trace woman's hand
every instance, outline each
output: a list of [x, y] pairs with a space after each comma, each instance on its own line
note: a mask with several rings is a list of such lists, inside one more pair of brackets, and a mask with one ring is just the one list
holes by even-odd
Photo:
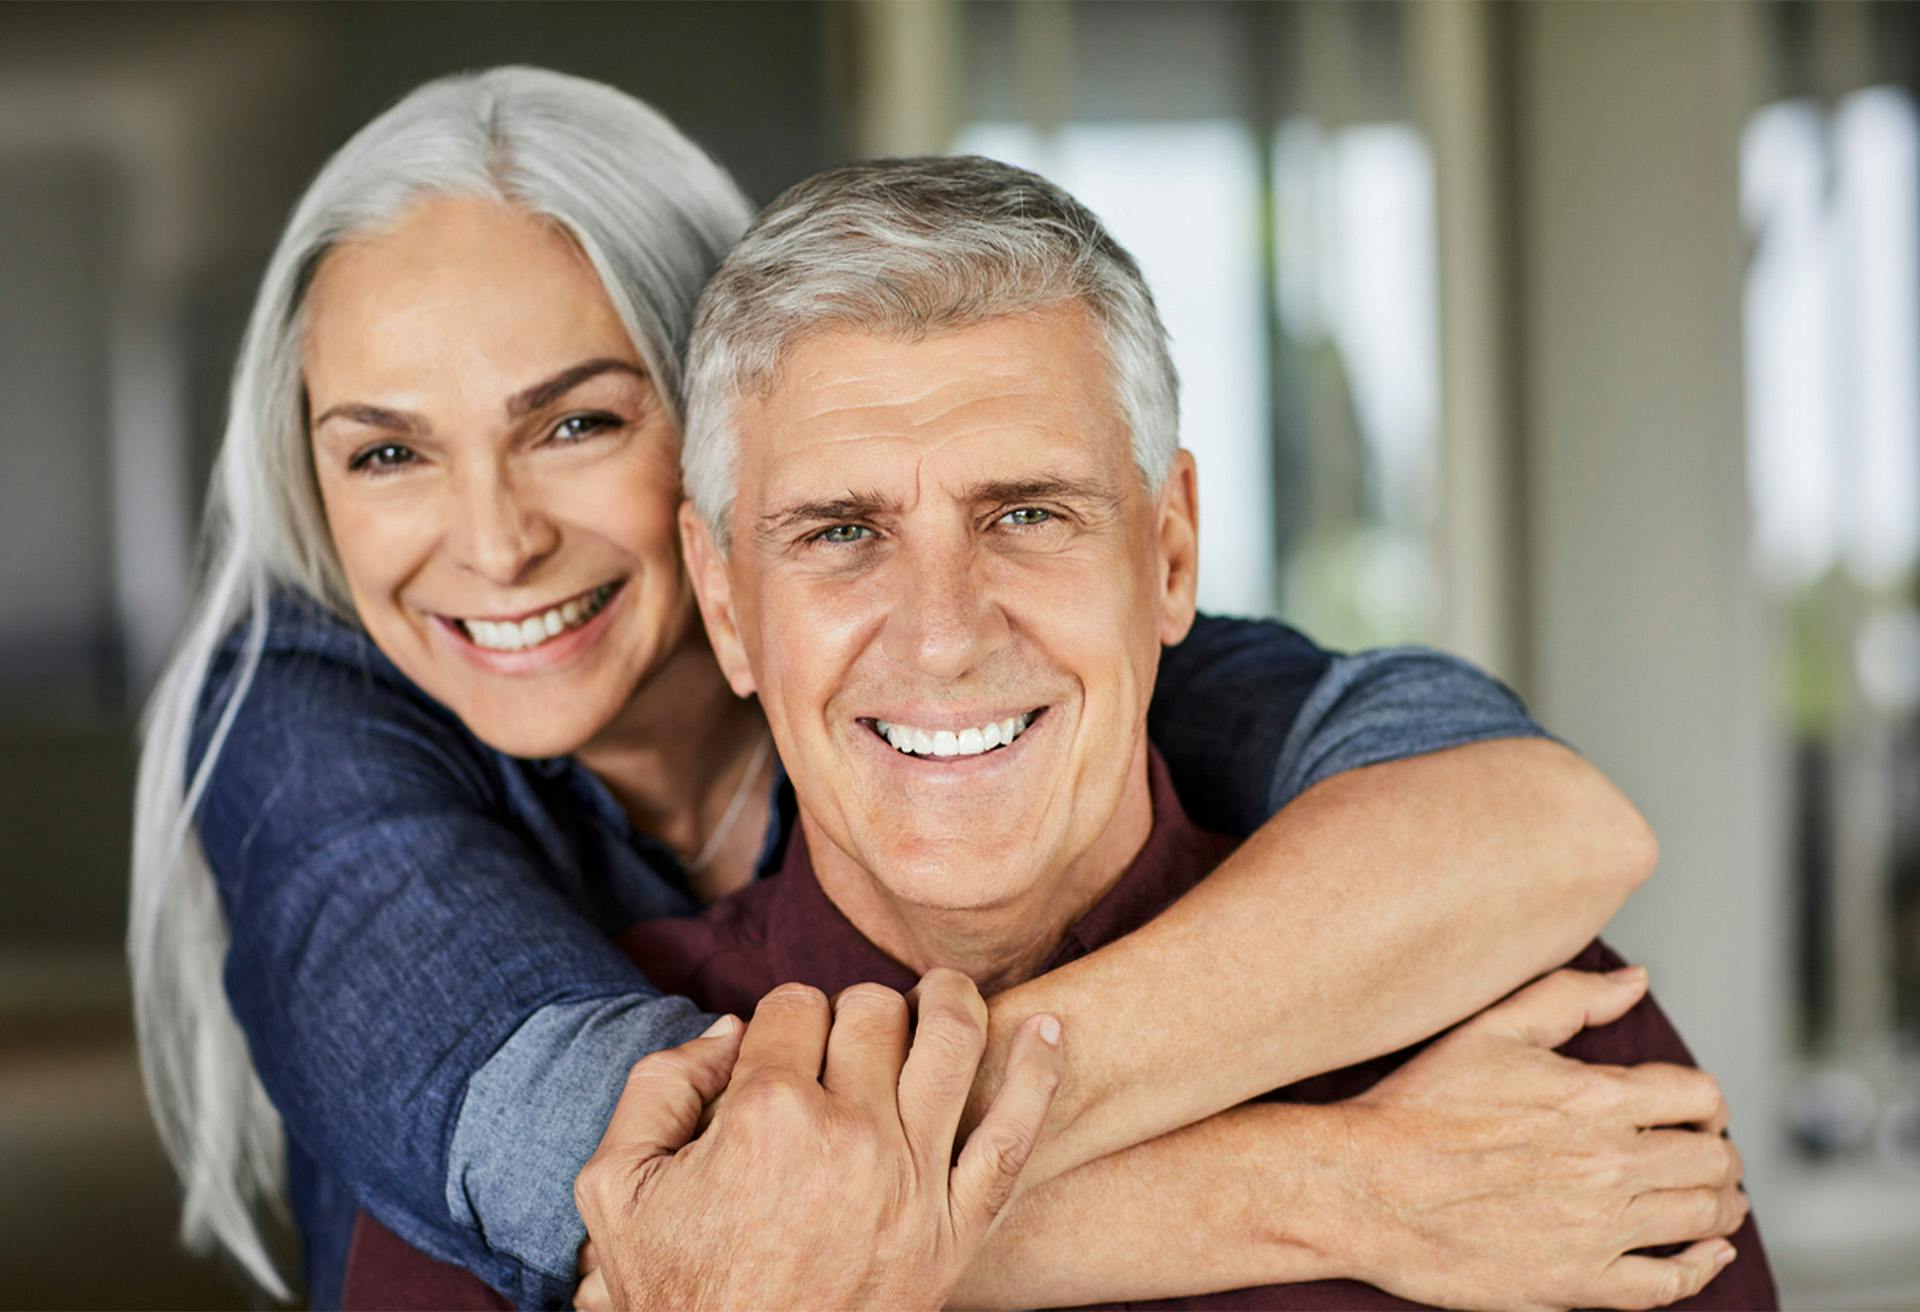
[[[1645, 971], [1632, 968], [1605, 975], [1566, 970], [1553, 973], [1459, 1027], [1365, 1094], [1345, 1103], [1360, 1224], [1348, 1228], [1347, 1273], [1405, 1298], [1446, 1307], [1650, 1308], [1686, 1298], [1702, 1289], [1734, 1256], [1726, 1240], [1748, 1214], [1739, 1153], [1721, 1134], [1727, 1114], [1717, 1082], [1703, 1071], [1661, 1063], [1624, 1067], [1584, 1064], [1551, 1051], [1585, 1027], [1609, 1024], [1626, 1013], [1646, 993]], [[1691, 1246], [1668, 1259], [1630, 1255], [1638, 1248], [1683, 1243]]]
[[[832, 1001], [805, 985], [783, 985], [761, 1001], [750, 1026], [721, 1030], [636, 1064], [599, 1148], [579, 1174], [574, 1193], [588, 1232], [577, 1305], [584, 1308], [941, 1307], [1012, 1192], [1045, 1121], [1061, 1073], [1057, 1021], [1037, 1016], [1017, 1037], [1007, 1081], [955, 1161], [952, 1147], [986, 1039], [986, 1007], [972, 981], [955, 971], [935, 970], [907, 997], [877, 985], [855, 985]], [[711, 1124], [698, 1129], [710, 1102]]]

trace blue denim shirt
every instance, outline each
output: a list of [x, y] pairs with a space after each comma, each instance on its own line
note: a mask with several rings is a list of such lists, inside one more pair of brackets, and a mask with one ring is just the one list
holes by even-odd
[[[290, 1193], [303, 1238], [311, 1306], [337, 1307], [352, 1212], [362, 1206], [424, 1252], [464, 1265], [523, 1306], [564, 1306], [583, 1229], [572, 1202], [571, 1180], [596, 1145], [629, 1066], [648, 1052], [693, 1038], [711, 1019], [684, 999], [660, 995], [608, 938], [637, 920], [692, 911], [696, 905], [669, 851], [634, 830], [604, 784], [573, 759], [517, 760], [486, 747], [380, 654], [363, 633], [304, 600], [282, 595], [272, 606], [264, 658], [209, 780], [197, 826], [231, 930], [225, 985], [262, 1080], [285, 1121]], [[1202, 618], [1187, 641], [1164, 654], [1149, 729], [1196, 824], [1243, 837], [1302, 789], [1343, 770], [1487, 739], [1540, 734], [1510, 691], [1461, 661], [1417, 647], [1338, 657], [1278, 624]], [[237, 634], [210, 678], [191, 755], [196, 765], [230, 691], [240, 645]], [[790, 789], [777, 790], [762, 869], [776, 862], [792, 812]]]

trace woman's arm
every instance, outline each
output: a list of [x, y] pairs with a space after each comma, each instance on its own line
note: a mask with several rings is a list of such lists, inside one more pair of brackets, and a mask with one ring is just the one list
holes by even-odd
[[1508, 690], [1462, 661], [1416, 647], [1335, 658], [1280, 625], [1206, 619], [1163, 663], [1150, 729], [1196, 822], [1229, 832], [1260, 827], [1212, 876], [1140, 931], [991, 1000], [991, 1041], [970, 1108], [992, 1097], [1007, 1036], [1030, 1014], [1055, 1013], [1076, 1037], [1047, 1136], [1023, 1179], [1028, 1188], [1065, 1169], [1192, 1122], [1297, 1079], [1395, 1050], [1458, 1021], [1578, 952], [1652, 870], [1657, 847], [1638, 811], [1593, 767], [1543, 736]]
[[1376, 765], [1317, 784], [1278, 815], [1199, 886], [1135, 934], [990, 1000], [990, 1049], [975, 1100], [997, 1089], [1003, 1037], [1037, 1011], [1058, 1015], [1074, 1039], [1051, 1127], [1025, 1177], [1027, 1187], [1083, 1162], [1193, 1122], [1292, 1081], [1389, 1052], [1437, 1032], [1574, 955], [1651, 869], [1655, 849], [1646, 826], [1618, 791], [1568, 749], [1541, 739], [1474, 744], [1406, 761]]
[[[1659, 1307], [1695, 1295], [1721, 1272], [1719, 1237], [1732, 1235], [1741, 1262], [1709, 1306], [1760, 1307], [1776, 1304], [1739, 1182], [1740, 1156], [1718, 1133], [1725, 1120], [1712, 1079], [1692, 1070], [1686, 1050], [1645, 992], [1645, 974], [1586, 973], [1618, 962], [1596, 944], [1580, 960], [1583, 971], [1559, 971], [1463, 1025], [1376, 1084], [1386, 1063], [1371, 1063], [1296, 1091], [1307, 1103], [1250, 1104], [1071, 1171], [1015, 1202], [977, 1257], [953, 1299], [955, 1306], [993, 1308], [1153, 1299], [1302, 1282], [1361, 1281], [1415, 1302], [1446, 1307]], [[1551, 1050], [1585, 1027], [1575, 1040], [1611, 1060], [1635, 1064], [1639, 1106], [1621, 1099], [1617, 1066], [1583, 1064]], [[1379, 1297], [1359, 1285], [1288, 1290], [1301, 1306], [1375, 1306]], [[1633, 1249], [1665, 1243], [1692, 1245], [1674, 1257], [1628, 1257]], [[1704, 1128], [1648, 1135], [1643, 1125], [1692, 1119]]]
[[[419, 1248], [469, 1268], [525, 1306], [560, 1305], [571, 1295], [575, 1254], [584, 1232], [571, 1200], [571, 1179], [598, 1140], [632, 1063], [698, 1033], [710, 1020], [684, 999], [662, 997], [608, 938], [611, 925], [692, 905], [580, 805], [575, 825], [513, 823], [509, 787], [564, 791], [573, 780], [532, 770], [513, 780], [345, 627], [277, 607], [271, 644], [209, 782], [197, 825], [230, 928], [225, 987], [260, 1077], [283, 1119], [316, 1307], [335, 1296], [353, 1207], [365, 1207]], [[204, 701], [210, 713], [224, 702], [218, 681]]]
[[[685, 1001], [661, 998], [604, 938], [605, 918], [582, 910], [610, 874], [566, 832], [531, 836], [504, 823], [492, 784], [455, 727], [365, 650], [333, 651], [327, 641], [285, 645], [277, 616], [274, 643], [209, 790], [201, 830], [233, 931], [228, 991], [293, 1145], [411, 1243], [472, 1269], [525, 1304], [565, 1299], [582, 1230], [570, 1196], [574, 1172], [594, 1149], [631, 1063], [696, 1031], [705, 1023]], [[1155, 729], [1196, 819], [1217, 828], [1233, 827], [1205, 804], [1225, 802], [1262, 816], [1292, 784], [1397, 745], [1375, 721], [1432, 725], [1452, 714], [1454, 742], [1533, 731], [1508, 697], [1458, 703], [1416, 708], [1345, 692], [1311, 717], [1302, 714], [1311, 694], [1326, 692], [1330, 658], [1280, 627], [1203, 622], [1200, 635], [1229, 633], [1229, 655], [1188, 644], [1169, 653], [1161, 681], [1178, 711], [1184, 687], [1217, 686], [1211, 728], [1235, 753]], [[1156, 1021], [1100, 1038], [1075, 1036], [1077, 1110], [1063, 1128], [1074, 1145], [1050, 1170], [1177, 1112], [1132, 1105], [1118, 1084], [1132, 1068], [1168, 1083]], [[1313, 1008], [1328, 986], [1310, 979], [1305, 997], [1260, 999], [1204, 984], [1194, 964], [1218, 962], [1219, 935], [1203, 926], [1200, 946], [1147, 937], [1145, 957], [1173, 953], [1163, 967], [1142, 963], [1148, 994], [1187, 980], [1186, 1008], [1219, 1018], [1234, 1045], [1258, 1025], [1272, 1025], [1284, 1051], [1320, 1032]], [[1225, 1105], [1229, 1086], [1272, 1056], [1264, 1051], [1223, 1078], [1231, 1053], [1197, 1069], [1208, 1090], [1191, 1102]], [[1012, 1008], [1031, 1010], [1037, 999], [1017, 993], [1000, 1000], [994, 1055], [1002, 1061]], [[1387, 872], [1414, 889], [1432, 888], [1433, 858], [1422, 850], [1417, 867]], [[1190, 793], [1195, 760], [1224, 762], [1219, 783]], [[1207, 916], [1204, 887], [1172, 914]], [[1223, 1014], [1242, 1000], [1260, 1014], [1237, 1024]], [[1243, 881], [1265, 896], [1283, 885], [1256, 873]], [[1231, 890], [1239, 861], [1208, 882]], [[1415, 752], [1449, 744], [1414, 738], [1397, 744]], [[1296, 720], [1320, 726], [1289, 746]], [[1112, 966], [1125, 944], [1087, 960]], [[1326, 919], [1354, 906], [1351, 888]], [[1142, 986], [1130, 980], [1103, 1008]]]

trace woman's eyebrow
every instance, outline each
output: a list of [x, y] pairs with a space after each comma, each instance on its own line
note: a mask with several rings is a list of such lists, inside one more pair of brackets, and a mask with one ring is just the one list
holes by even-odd
[[647, 372], [629, 362], [612, 358], [596, 358], [567, 368], [515, 394], [506, 402], [506, 412], [509, 418], [521, 418], [551, 403], [589, 379], [611, 371], [625, 372], [643, 381], [648, 380]]
[[312, 421], [310, 428], [316, 431], [332, 419], [344, 418], [363, 425], [416, 436], [426, 431], [424, 420], [415, 414], [359, 403], [344, 403], [331, 407]]
[[[521, 418], [551, 403], [591, 378], [610, 371], [625, 372], [644, 382], [649, 377], [645, 371], [629, 362], [612, 358], [597, 358], [569, 367], [513, 395], [505, 404], [508, 418]], [[311, 430], [317, 430], [333, 418], [344, 418], [368, 426], [416, 436], [426, 433], [428, 425], [420, 415], [362, 403], [350, 402], [332, 406], [311, 421]]]

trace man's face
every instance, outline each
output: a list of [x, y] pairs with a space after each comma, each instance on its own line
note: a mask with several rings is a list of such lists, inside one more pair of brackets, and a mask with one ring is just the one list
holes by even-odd
[[[1078, 304], [908, 342], [847, 331], [808, 339], [790, 351], [774, 392], [738, 407], [740, 446], [730, 556], [720, 559], [691, 511], [682, 511], [695, 578], [718, 656], [738, 692], [758, 691], [798, 794], [818, 863], [824, 839], [908, 904], [955, 909], [1004, 905], [1106, 857], [1100, 844], [1125, 804], [1145, 805], [1145, 718], [1161, 644], [1183, 637], [1193, 615], [1194, 507], [1192, 460], [1182, 451], [1160, 494], [1149, 494], [1134, 462], [1095, 324]], [[1129, 841], [1144, 839], [1150, 807]]]

